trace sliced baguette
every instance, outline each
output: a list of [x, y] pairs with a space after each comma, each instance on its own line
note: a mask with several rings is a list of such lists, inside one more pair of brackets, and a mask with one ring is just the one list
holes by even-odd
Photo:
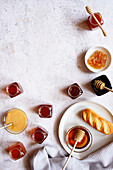
[[87, 123], [93, 127], [97, 130], [107, 135], [111, 134], [112, 132], [113, 134], [113, 124], [108, 121], [102, 117], [98, 114], [93, 111], [92, 109], [87, 108], [83, 110], [82, 113], [83, 120]]

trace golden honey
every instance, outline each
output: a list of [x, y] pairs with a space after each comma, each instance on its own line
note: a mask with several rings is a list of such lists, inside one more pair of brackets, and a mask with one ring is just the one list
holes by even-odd
[[107, 58], [107, 55], [102, 52], [103, 51], [97, 50], [91, 55], [91, 58], [90, 56], [87, 62], [87, 64], [91, 67], [95, 69], [100, 69], [104, 67], [105, 67], [106, 62]]
[[5, 119], [5, 124], [13, 123], [12, 124], [12, 125], [8, 127], [7, 126], [7, 130], [11, 131], [13, 133], [14, 132], [15, 133], [19, 133], [23, 131], [27, 126], [27, 122], [28, 122], [26, 114], [21, 110], [19, 109], [14, 108], [16, 109], [12, 109], [8, 111], [6, 116]]

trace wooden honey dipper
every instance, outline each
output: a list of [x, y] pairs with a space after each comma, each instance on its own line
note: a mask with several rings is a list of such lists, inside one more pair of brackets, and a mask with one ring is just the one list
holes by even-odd
[[105, 86], [105, 83], [100, 80], [95, 80], [95, 82], [94, 83], [96, 88], [101, 90], [106, 89], [109, 91], [113, 92], [113, 90], [112, 90]]
[[80, 142], [83, 138], [85, 134], [85, 132], [83, 130], [79, 129], [78, 128], [74, 138], [75, 142], [74, 146], [73, 147], [67, 160], [64, 165], [63, 169], [61, 170], [64, 170], [65, 169], [70, 158], [75, 149], [76, 146], [78, 142]]
[[107, 34], [104, 30], [99, 22], [95, 16], [91, 7], [90, 6], [86, 6], [86, 9], [89, 14], [92, 15], [95, 20], [102, 31], [105, 37], [106, 35], [107, 37]]

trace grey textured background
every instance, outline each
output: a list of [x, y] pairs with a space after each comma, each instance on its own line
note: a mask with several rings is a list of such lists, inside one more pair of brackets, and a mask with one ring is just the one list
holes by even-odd
[[[112, 51], [113, 43], [113, 0], [106, 1], [104, 0], [49, 0], [0, 0], [0, 118], [0, 125], [2, 125], [2, 119], [5, 112], [9, 109], [15, 107], [19, 108], [25, 111], [29, 120], [27, 129], [22, 133], [17, 135], [13, 135], [4, 130], [0, 130], [0, 170], [29, 170], [29, 161], [34, 151], [39, 148], [47, 144], [55, 145], [61, 152], [66, 153], [61, 146], [58, 137], [58, 127], [60, 119], [64, 112], [70, 105], [79, 101], [88, 100], [97, 102], [104, 105], [113, 113], [113, 108], [112, 93], [109, 93], [101, 97], [97, 97], [92, 91], [89, 84], [90, 81], [97, 76], [104, 73], [96, 74], [92, 73], [84, 66], [84, 53], [91, 47], [99, 45], [103, 45], [109, 47]], [[103, 26], [109, 36], [104, 37], [100, 29], [94, 31], [90, 31], [87, 22], [87, 17], [89, 16], [85, 9], [86, 4], [93, 7], [94, 12], [100, 12], [102, 15], [105, 22]], [[5, 149], [10, 146], [12, 142], [16, 142], [17, 141], [21, 141], [27, 149], [27, 153], [24, 158], [16, 162], [12, 161]], [[29, 135], [29, 130], [38, 125], [41, 125], [49, 131], [49, 135], [45, 142], [42, 145], [34, 144]], [[3, 92], [3, 87], [15, 81], [19, 82], [22, 86], [24, 90], [23, 94], [12, 99]], [[43, 119], [39, 118], [36, 112], [36, 106], [43, 103], [47, 103], [52, 104], [54, 110], [52, 119]], [[64, 93], [66, 87], [76, 82], [82, 87], [84, 94], [76, 100], [73, 100]], [[113, 79], [112, 68], [105, 72], [113, 85]]]

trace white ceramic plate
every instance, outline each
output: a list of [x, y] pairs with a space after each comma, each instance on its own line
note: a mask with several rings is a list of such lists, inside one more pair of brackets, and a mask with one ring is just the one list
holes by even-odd
[[[93, 72], [100, 72], [105, 70], [111, 65], [112, 57], [110, 52], [111, 51], [106, 48], [101, 46], [97, 46], [97, 47], [90, 48], [86, 53], [85, 58], [85, 63], [88, 69]], [[107, 55], [107, 59], [105, 67], [104, 67], [100, 69], [94, 69], [93, 67], [89, 67], [91, 66], [87, 64], [87, 62], [88, 58], [97, 50], [100, 50], [101, 51], [105, 54]]]
[[79, 159], [82, 159], [87, 156], [91, 153], [104, 146], [110, 142], [113, 141], [113, 134], [109, 135], [106, 135], [98, 131], [85, 122], [84, 121], [82, 118], [81, 113], [82, 110], [86, 108], [89, 108], [93, 110], [106, 119], [112, 123], [113, 123], [113, 117], [111, 113], [103, 106], [99, 104], [92, 102], [87, 101], [83, 101], [75, 104], [68, 108], [62, 117], [59, 126], [59, 138], [62, 145], [65, 150], [69, 153], [70, 153], [70, 149], [67, 146], [65, 140], [66, 132], [72, 127], [77, 125], [78, 126], [83, 126], [87, 128], [92, 134], [93, 138], [92, 146], [86, 151], [82, 153], [73, 153], [73, 156]]

